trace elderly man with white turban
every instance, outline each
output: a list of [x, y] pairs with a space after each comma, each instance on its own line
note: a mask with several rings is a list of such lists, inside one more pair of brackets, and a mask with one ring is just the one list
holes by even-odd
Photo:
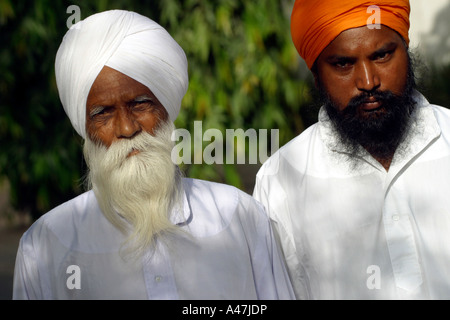
[[88, 178], [90, 190], [48, 212], [35, 222], [21, 239], [16, 260], [13, 299], [290, 299], [294, 297], [289, 278], [267, 217], [261, 205], [248, 195], [230, 186], [182, 177], [179, 168], [171, 162], [173, 124], [188, 86], [187, 63], [185, 53], [164, 28], [148, 18], [133, 12], [114, 10], [93, 15], [75, 25], [67, 32], [57, 53], [55, 67], [57, 84], [62, 104], [76, 131], [85, 139], [84, 152], [89, 171]]

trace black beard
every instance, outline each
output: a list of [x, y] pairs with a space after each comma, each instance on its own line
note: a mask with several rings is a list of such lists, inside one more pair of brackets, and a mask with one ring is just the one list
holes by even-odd
[[[381, 91], [365, 92], [351, 99], [346, 108], [340, 111], [319, 83], [319, 92], [322, 102], [333, 125], [339, 134], [341, 143], [347, 153], [353, 158], [361, 155], [360, 145], [371, 154], [374, 158], [384, 160], [390, 160], [407, 135], [416, 109], [416, 103], [413, 98], [413, 94], [415, 87], [415, 82], [414, 75], [410, 62], [406, 85], [402, 94], [397, 95], [389, 91]], [[380, 110], [376, 110], [369, 112], [360, 110], [361, 104], [372, 96], [382, 103]]]

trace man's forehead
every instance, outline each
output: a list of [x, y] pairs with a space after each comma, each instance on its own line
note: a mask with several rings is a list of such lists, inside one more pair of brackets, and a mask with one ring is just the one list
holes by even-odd
[[327, 56], [335, 54], [342, 55], [348, 55], [361, 53], [363, 51], [369, 53], [379, 50], [385, 47], [388, 47], [393, 44], [399, 44], [404, 42], [398, 33], [386, 26], [382, 26], [378, 29], [370, 29], [365, 26], [363, 27], [347, 29], [341, 33], [323, 50], [322, 54]]
[[112, 68], [105, 66], [99, 74], [91, 87], [88, 97], [88, 102], [92, 103], [99, 100], [106, 100], [111, 99], [111, 100], [119, 98], [123, 100], [132, 100], [138, 97], [145, 96], [154, 97], [154, 96], [150, 89], [141, 83], [130, 77]]

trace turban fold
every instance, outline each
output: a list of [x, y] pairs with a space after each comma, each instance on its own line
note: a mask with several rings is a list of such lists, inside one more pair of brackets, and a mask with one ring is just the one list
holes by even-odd
[[167, 111], [171, 122], [175, 120], [179, 112], [182, 100], [187, 90], [188, 84], [187, 61], [184, 51], [165, 29], [150, 19], [134, 12], [119, 10], [111, 10], [95, 14], [73, 25], [66, 33], [56, 55], [55, 67], [56, 81], [61, 102], [73, 126], [80, 136], [86, 137], [85, 123], [86, 119], [86, 102], [91, 86], [102, 69], [106, 65], [130, 77], [148, 87], [158, 99]]
[[348, 29], [364, 26], [368, 24], [371, 19], [369, 19], [373, 14], [371, 10], [368, 11], [369, 6], [376, 5], [380, 10], [380, 19], [379, 23], [388, 27], [398, 32], [403, 38], [408, 46], [409, 42], [408, 32], [409, 30], [409, 22], [410, 6], [408, 0], [373, 1], [353, 0], [296, 0], [293, 9], [291, 16], [291, 34], [293, 42], [300, 55], [306, 62], [309, 68], [311, 69], [315, 61], [322, 51], [342, 32]]

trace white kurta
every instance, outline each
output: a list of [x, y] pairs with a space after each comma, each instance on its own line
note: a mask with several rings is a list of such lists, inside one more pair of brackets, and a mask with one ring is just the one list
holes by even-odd
[[193, 179], [183, 179], [184, 190], [184, 211], [181, 216], [173, 212], [171, 216], [173, 223], [179, 223], [190, 235], [172, 237], [170, 247], [158, 242], [157, 249], [147, 252], [143, 258], [136, 261], [123, 260], [118, 251], [125, 238], [103, 215], [91, 190], [57, 207], [36, 221], [21, 239], [16, 261], [13, 298], [20, 299], [290, 299], [294, 297], [282, 256], [273, 237], [268, 218], [262, 206], [250, 196], [230, 186]]
[[424, 97], [417, 93], [419, 104], [418, 117], [408, 137], [409, 147], [402, 153], [396, 153], [388, 172], [367, 153], [355, 167], [350, 166], [337, 146], [336, 133], [327, 120], [326, 112], [322, 109], [319, 114], [319, 122], [306, 130], [283, 147], [266, 162], [257, 175], [254, 197], [265, 206], [280, 238], [297, 299], [450, 299], [450, 111], [441, 107], [429, 104]]

